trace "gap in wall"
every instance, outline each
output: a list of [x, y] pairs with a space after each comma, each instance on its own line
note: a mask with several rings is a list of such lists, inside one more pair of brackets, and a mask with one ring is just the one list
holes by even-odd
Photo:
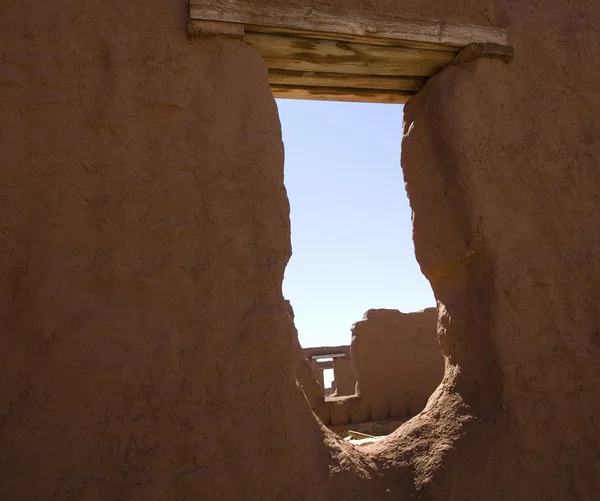
[[285, 183], [291, 208], [291, 234], [293, 255], [286, 269], [283, 287], [284, 296], [291, 301], [295, 314], [295, 321], [302, 347], [344, 345], [350, 344], [350, 328], [370, 308], [398, 309], [404, 312], [415, 311], [436, 305], [430, 285], [422, 274], [415, 258], [412, 237], [411, 215], [400, 165], [403, 105], [277, 99], [285, 150]]
[[[290, 204], [292, 256], [285, 273], [282, 292], [292, 305], [300, 342], [317, 380], [322, 382], [325, 401], [321, 410], [312, 408], [332, 430], [344, 437], [349, 429], [362, 430], [385, 436], [422, 409], [428, 397], [442, 379], [444, 365], [437, 341], [435, 308], [419, 314], [417, 323], [396, 312], [370, 312], [368, 321], [373, 328], [361, 324], [354, 333], [362, 337], [360, 352], [355, 356], [351, 330], [354, 323], [360, 321], [368, 310], [398, 310], [406, 314], [436, 306], [433, 293], [416, 260], [412, 238], [412, 215], [404, 185], [400, 154], [403, 125], [403, 107], [399, 105], [313, 101], [277, 100], [285, 152], [284, 180]], [[333, 353], [336, 358], [332, 369], [317, 365]], [[332, 349], [306, 349], [327, 346]]]
[[332, 389], [332, 385], [334, 378], [334, 370], [332, 369], [324, 369], [323, 373], [324, 377], [324, 381], [325, 387], [324, 389], [326, 393]]

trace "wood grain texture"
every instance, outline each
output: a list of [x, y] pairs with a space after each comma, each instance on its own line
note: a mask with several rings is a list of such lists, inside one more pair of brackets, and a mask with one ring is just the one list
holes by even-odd
[[318, 31], [313, 31], [298, 29], [283, 28], [246, 24], [245, 26], [246, 32], [252, 32], [279, 35], [294, 36], [302, 38], [342, 41], [375, 45], [399, 47], [445, 51], [457, 53], [461, 50], [461, 46], [440, 43], [424, 42], [384, 38], [380, 38], [368, 36], [361, 36], [349, 34]]
[[345, 88], [379, 90], [406, 91], [417, 91], [426, 83], [426, 78], [418, 77], [395, 77], [364, 75], [327, 73], [307, 72], [297, 72], [273, 69], [269, 71], [269, 82], [273, 85], [280, 85], [304, 87], [322, 87]]
[[245, 33], [244, 40], [253, 45], [266, 61], [269, 68], [288, 70], [367, 75], [410, 76], [431, 76], [453, 60], [455, 56], [453, 52], [381, 46], [329, 40], [321, 40], [257, 33]]
[[276, 85], [271, 85], [273, 95], [277, 98], [283, 98], [307, 100], [317, 100], [338, 101], [376, 103], [385, 103], [402, 104], [406, 103], [416, 92], [409, 92], [361, 89], [343, 88], [321, 87], [307, 87]]
[[221, 0], [217, 2], [190, 0], [190, 21], [188, 33], [191, 38], [220, 35], [240, 37], [255, 48], [264, 59], [269, 69], [269, 80], [274, 96], [281, 98], [388, 103], [404, 103], [425, 84], [427, 79], [449, 64], [465, 62], [478, 57], [493, 57], [508, 61], [513, 56], [513, 48], [507, 45], [507, 34], [505, 29], [466, 25], [456, 25], [440, 21], [411, 20], [388, 14], [349, 12], [326, 6], [310, 7], [293, 0], [284, 3], [266, 5], [246, 0]]
[[508, 45], [507, 34], [505, 29], [470, 25], [459, 25], [438, 21], [411, 20], [392, 15], [373, 12], [368, 13], [350, 12], [326, 6], [307, 6], [291, 1], [280, 4], [263, 5], [244, 0], [220, 0], [216, 2], [208, 2], [204, 0], [190, 0], [190, 18], [197, 19], [316, 31], [382, 38], [418, 41], [464, 46], [473, 43], [489, 42], [504, 45]]

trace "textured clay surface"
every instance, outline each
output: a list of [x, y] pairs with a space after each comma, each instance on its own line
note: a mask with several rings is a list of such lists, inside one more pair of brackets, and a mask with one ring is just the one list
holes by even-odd
[[406, 458], [411, 465], [418, 498], [440, 500], [592, 500], [600, 493], [600, 311], [597, 293], [600, 283], [600, 170], [598, 162], [600, 155], [600, 67], [597, 56], [600, 51], [600, 3], [593, 1], [577, 2], [521, 0], [514, 2], [491, 2], [502, 24], [507, 25], [516, 56], [510, 64], [482, 59], [446, 69], [430, 80], [423, 90], [405, 106], [405, 132], [402, 148], [402, 165], [412, 210], [416, 254], [422, 270], [433, 286], [440, 313], [437, 333], [447, 362], [444, 380], [422, 413], [374, 449], [392, 470]]
[[288, 203], [283, 185], [283, 151], [277, 112], [261, 57], [240, 42], [217, 40], [190, 44], [186, 38], [187, 8], [185, 0], [69, 1], [4, 0], [0, 8], [0, 498], [8, 500], [329, 500], [333, 499], [459, 501], [594, 500], [600, 491], [600, 303], [597, 298], [600, 287], [600, 135], [600, 6], [597, 0], [460, 0], [349, 0], [331, 1], [343, 15], [351, 9], [507, 27], [515, 53], [514, 61], [479, 60], [443, 69], [406, 105], [402, 165], [414, 218], [414, 239], [418, 260], [435, 293], [439, 311], [438, 336], [446, 361], [445, 376], [424, 411], [384, 440], [360, 452], [325, 430], [312, 414], [294, 376], [294, 332], [281, 292], [283, 272], [290, 255]]
[[286, 305], [289, 316], [292, 323], [292, 329], [293, 335], [291, 340], [293, 349], [294, 372], [297, 381], [312, 409], [318, 413], [323, 406], [324, 402], [324, 390], [321, 384], [317, 380], [314, 375], [313, 370], [303, 351], [298, 338], [298, 333], [294, 323], [294, 311], [290, 301], [285, 300]]
[[429, 308], [420, 312], [404, 313], [397, 310], [373, 309], [366, 312], [363, 319], [352, 326], [352, 356], [358, 379], [358, 392], [362, 406], [370, 420], [377, 421], [414, 415], [423, 409], [429, 397], [442, 380], [444, 369], [444, 360], [438, 344], [436, 335], [437, 315], [436, 308]]
[[346, 357], [342, 358], [341, 357], [334, 359], [334, 373], [336, 389], [335, 396], [346, 396], [355, 394], [356, 379], [351, 359]]
[[295, 382], [293, 329], [281, 292], [283, 272], [290, 255], [289, 208], [283, 184], [283, 152], [276, 106], [269, 89], [264, 61], [242, 42], [217, 40], [189, 43], [186, 37], [186, 1], [164, 0], [55, 2], [1, 2], [0, 16], [0, 368], [0, 500], [32, 500], [317, 499], [369, 489], [375, 465], [321, 427]]

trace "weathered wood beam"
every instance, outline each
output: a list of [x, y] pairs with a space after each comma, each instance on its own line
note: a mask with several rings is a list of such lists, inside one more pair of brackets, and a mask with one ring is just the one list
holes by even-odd
[[360, 432], [351, 430], [347, 430], [348, 436], [349, 436], [355, 439], [375, 438], [375, 436]]
[[190, 0], [190, 18], [196, 19], [316, 31], [382, 38], [408, 40], [463, 46], [473, 43], [489, 42], [504, 45], [508, 44], [507, 34], [505, 29], [470, 25], [460, 25], [439, 21], [410, 20], [395, 15], [374, 12], [366, 13], [351, 12], [347, 10], [325, 6], [308, 6], [289, 1], [263, 4], [246, 0], [222, 0], [211, 2], [204, 0]]
[[330, 356], [333, 354], [344, 353], [346, 356], [350, 357], [350, 345], [342, 345], [340, 346], [335, 346], [315, 347], [303, 348], [303, 351], [306, 357], [310, 357], [325, 358]]
[[404, 103], [422, 87], [427, 79], [449, 64], [459, 64], [480, 57], [497, 58], [507, 62], [513, 57], [513, 49], [508, 44], [507, 33], [505, 29], [468, 25], [457, 25], [440, 21], [409, 20], [398, 16], [373, 12], [359, 13], [321, 5], [309, 7], [294, 0], [268, 5], [248, 0], [220, 0], [214, 3], [203, 0], [190, 0], [190, 20], [188, 31], [190, 38], [217, 36], [224, 36], [240, 38], [252, 45], [265, 60], [269, 69], [269, 79], [274, 96], [282, 98], [385, 103]]
[[316, 364], [319, 369], [323, 370], [328, 369], [332, 369], [334, 368], [333, 361], [317, 361]]
[[428, 76], [432, 75], [451, 62], [455, 56], [453, 52], [381, 46], [328, 40], [321, 40], [257, 33], [246, 33], [243, 39], [253, 45], [266, 61], [269, 67], [286, 70], [369, 75]]
[[442, 51], [448, 51], [457, 53], [461, 50], [460, 46], [437, 43], [415, 41], [372, 37], [368, 36], [360, 36], [341, 33], [325, 32], [321, 32], [298, 29], [280, 28], [248, 24], [244, 26], [247, 32], [263, 33], [276, 35], [289, 36], [293, 36], [312, 39], [341, 41], [367, 44], [374, 45], [423, 49]]
[[427, 80], [423, 77], [396, 77], [364, 75], [309, 72], [297, 71], [289, 71], [274, 69], [269, 69], [269, 82], [273, 85], [282, 85], [304, 87], [308, 86], [321, 87], [347, 88], [378, 90], [407, 91], [416, 91], [420, 90]]
[[416, 93], [407, 91], [393, 91], [362, 89], [323, 87], [309, 87], [289, 86], [272, 84], [271, 88], [274, 98], [282, 98], [304, 100], [318, 100], [373, 103], [398, 104], [404, 104]]

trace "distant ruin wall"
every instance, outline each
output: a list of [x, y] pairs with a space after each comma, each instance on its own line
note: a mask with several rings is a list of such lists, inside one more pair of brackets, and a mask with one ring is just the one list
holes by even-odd
[[350, 345], [343, 345], [341, 346], [310, 347], [303, 349], [304, 355], [309, 361], [315, 377], [320, 384], [323, 385], [323, 363], [316, 361], [315, 357], [330, 358], [331, 355], [344, 355], [342, 356], [334, 356], [332, 360], [327, 363], [334, 371], [335, 396], [347, 396], [355, 394], [356, 379], [352, 362]]
[[[390, 418], [405, 418], [413, 416], [423, 409], [429, 397], [441, 381], [444, 370], [444, 359], [437, 341], [437, 308], [429, 308], [420, 312], [404, 313], [397, 310], [373, 309], [367, 311], [363, 319], [352, 326], [352, 346], [305, 348], [303, 353], [308, 356], [343, 353], [347, 356], [333, 358], [337, 391], [333, 397], [325, 397], [325, 411], [320, 402], [313, 408], [326, 424], [339, 425], [384, 420]], [[311, 360], [314, 375], [318, 380], [322, 373], [315, 361]]]
[[322, 383], [316, 378], [309, 361], [306, 357], [298, 339], [298, 333], [294, 323], [294, 310], [289, 300], [285, 300], [288, 313], [293, 326], [291, 330], [292, 336], [291, 340], [294, 356], [294, 371], [296, 378], [298, 384], [304, 393], [313, 411], [319, 415], [322, 410], [324, 402], [324, 389]]
[[336, 389], [336, 396], [347, 396], [355, 394], [356, 378], [351, 359], [347, 357], [341, 358], [342, 357], [333, 359], [334, 369], [334, 373]]
[[441, 381], [444, 370], [444, 361], [436, 337], [437, 315], [437, 308], [429, 308], [421, 312], [405, 313], [395, 310], [376, 309], [368, 310], [362, 320], [355, 323], [352, 329], [352, 354], [358, 380], [358, 392], [362, 405], [370, 419], [375, 421], [383, 419], [415, 415], [422, 410], [428, 398]]

